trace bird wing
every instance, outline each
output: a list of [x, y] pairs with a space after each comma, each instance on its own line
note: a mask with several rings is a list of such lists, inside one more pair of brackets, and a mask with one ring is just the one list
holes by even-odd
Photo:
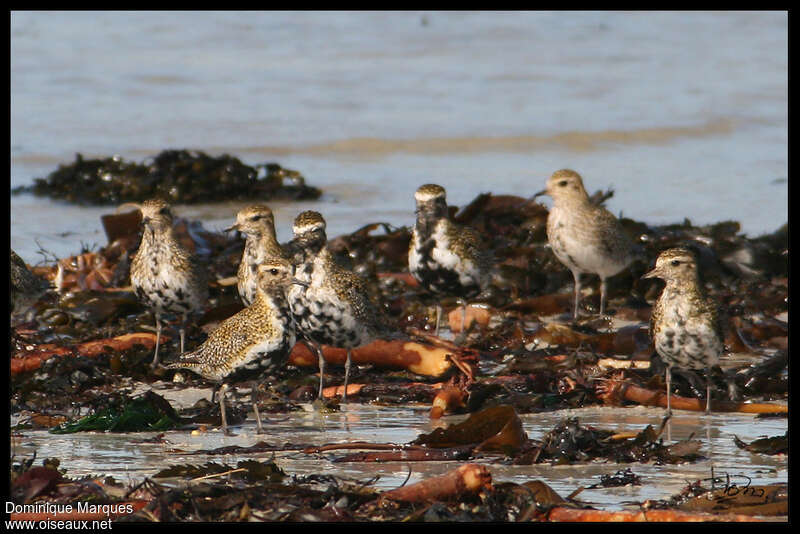
[[360, 276], [348, 270], [336, 265], [337, 277], [341, 281], [338, 289], [340, 296], [350, 303], [354, 315], [358, 321], [364, 324], [377, 333], [381, 333], [388, 330], [386, 325], [388, 321], [379, 306], [371, 300], [369, 288], [365, 280]]
[[459, 256], [469, 258], [476, 263], [479, 270], [484, 273], [488, 272], [491, 267], [493, 260], [493, 256], [490, 250], [485, 246], [485, 242], [476, 230], [468, 226], [463, 226], [452, 224], [452, 232], [459, 234], [459, 239], [451, 241], [451, 245], [453, 249]]
[[618, 256], [629, 255], [633, 253], [633, 243], [627, 235], [618, 219], [606, 209], [598, 206], [595, 210], [594, 218], [596, 222], [591, 223], [597, 233], [597, 237], [601, 248], [607, 253], [612, 256]]

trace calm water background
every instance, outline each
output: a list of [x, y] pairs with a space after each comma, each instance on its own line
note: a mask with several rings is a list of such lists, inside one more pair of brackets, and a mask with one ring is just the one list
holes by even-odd
[[[421, 183], [436, 182], [446, 186], [450, 203], [462, 205], [483, 191], [529, 196], [540, 189], [551, 172], [566, 166], [581, 171], [590, 192], [614, 186], [616, 193], [608, 204], [611, 211], [652, 223], [739, 221], [748, 236], [773, 231], [788, 220], [788, 16], [786, 12], [733, 13], [589, 12], [478, 13], [96, 12], [12, 12], [11, 17], [11, 187], [29, 183], [74, 160], [76, 151], [90, 158], [115, 154], [137, 162], [168, 148], [199, 149], [214, 155], [231, 153], [250, 165], [270, 160], [300, 171], [326, 194], [318, 203], [274, 204], [279, 238], [288, 239], [292, 219], [301, 209], [315, 208], [327, 217], [331, 237], [378, 220], [400, 225], [413, 222], [413, 192]], [[39, 246], [62, 256], [77, 252], [83, 244], [106, 244], [99, 217], [111, 209], [79, 207], [27, 195], [11, 197], [11, 245], [29, 264], [41, 261]], [[177, 207], [178, 214], [203, 220], [211, 230], [229, 225], [239, 204]]]

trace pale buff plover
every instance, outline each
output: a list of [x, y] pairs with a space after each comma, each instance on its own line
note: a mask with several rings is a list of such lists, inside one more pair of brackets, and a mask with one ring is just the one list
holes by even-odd
[[607, 279], [625, 269], [637, 256], [637, 249], [624, 231], [617, 218], [604, 208], [591, 202], [579, 174], [573, 170], [563, 169], [554, 172], [547, 182], [545, 189], [537, 193], [533, 198], [547, 194], [553, 199], [553, 206], [548, 215], [547, 224], [548, 242], [558, 260], [572, 272], [575, 286], [574, 320], [578, 318], [581, 285], [580, 276], [583, 272], [597, 274], [601, 281], [600, 315], [605, 314]]

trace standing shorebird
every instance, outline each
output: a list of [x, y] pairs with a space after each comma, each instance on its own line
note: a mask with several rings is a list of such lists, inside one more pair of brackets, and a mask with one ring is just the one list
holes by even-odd
[[[458, 298], [462, 306], [462, 318], [461, 331], [463, 334], [466, 312], [466, 299], [477, 296], [489, 283], [492, 260], [492, 256], [484, 246], [477, 232], [472, 228], [456, 224], [449, 219], [445, 188], [434, 184], [427, 184], [419, 187], [415, 193], [416, 209], [416, 220], [410, 243], [408, 257], [409, 271], [420, 284], [424, 288], [435, 295], [452, 295]], [[436, 314], [436, 335], [438, 336], [441, 311], [441, 305], [437, 303]]]
[[[168, 365], [167, 369], [188, 369], [209, 380], [220, 383], [219, 398], [223, 431], [228, 433], [224, 399], [229, 383], [256, 378], [264, 371], [285, 363], [295, 342], [295, 328], [286, 296], [287, 291], [293, 280], [293, 267], [286, 259], [270, 258], [259, 265], [256, 272], [257, 281], [256, 294], [252, 304], [224, 321], [220, 325], [199, 348], [181, 358], [178, 362]], [[257, 405], [257, 384], [252, 391], [254, 408], [259, 434], [263, 431], [261, 420]]]
[[718, 363], [723, 347], [723, 336], [716, 304], [705, 293], [699, 279], [696, 257], [689, 249], [680, 247], [663, 251], [656, 260], [655, 268], [644, 275], [643, 278], [662, 278], [666, 285], [652, 311], [650, 326], [650, 334], [656, 350], [666, 365], [667, 413], [671, 413], [670, 403], [671, 366], [694, 369], [707, 369], [707, 393], [706, 412], [710, 412], [710, 368]]
[[548, 241], [555, 255], [560, 262], [569, 268], [573, 275], [575, 288], [575, 297], [574, 320], [578, 317], [581, 284], [579, 276], [583, 273], [591, 273], [599, 275], [601, 281], [600, 316], [605, 313], [607, 278], [615, 275], [627, 267], [637, 255], [633, 242], [628, 238], [618, 220], [606, 209], [591, 202], [585, 189], [581, 177], [577, 172], [567, 169], [555, 171], [547, 182], [546, 189], [535, 194], [533, 198], [547, 194], [553, 199], [553, 206], [548, 215], [547, 224], [547, 233]]
[[29, 309], [51, 286], [48, 282], [32, 273], [27, 267], [24, 261], [10, 248], [10, 270], [9, 274], [10, 280], [10, 310], [12, 319], [14, 315], [21, 314]]
[[226, 232], [237, 230], [245, 235], [246, 240], [242, 258], [238, 271], [238, 292], [244, 305], [248, 306], [254, 301], [258, 286], [257, 275], [257, 267], [268, 259], [281, 258], [288, 259], [288, 256], [277, 240], [276, 236], [273, 213], [268, 206], [261, 204], [256, 204], [245, 207], [238, 212], [235, 224], [225, 230]]
[[296, 278], [305, 285], [293, 285], [289, 291], [288, 300], [300, 334], [308, 341], [318, 357], [320, 376], [319, 398], [322, 398], [325, 361], [321, 349], [322, 344], [347, 349], [343, 399], [346, 403], [352, 349], [368, 343], [385, 331], [379, 310], [370, 301], [366, 284], [362, 278], [337, 264], [327, 247], [326, 224], [320, 213], [313, 211], [304, 211], [296, 217], [293, 227], [294, 235], [293, 246], [295, 251]]
[[173, 232], [173, 217], [170, 207], [164, 200], [152, 199], [142, 203], [141, 207], [143, 230], [140, 246], [131, 264], [130, 278], [137, 297], [154, 311], [157, 337], [152, 365], [156, 367], [158, 363], [159, 341], [161, 330], [161, 316], [165, 313], [182, 314], [180, 330], [180, 352], [184, 352], [185, 328], [190, 313], [201, 311], [208, 297], [207, 272], [196, 257], [180, 245]]

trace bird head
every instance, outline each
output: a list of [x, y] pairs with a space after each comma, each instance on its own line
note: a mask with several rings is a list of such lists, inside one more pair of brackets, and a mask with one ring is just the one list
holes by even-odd
[[581, 176], [575, 171], [568, 169], [562, 169], [553, 173], [547, 181], [545, 189], [536, 193], [533, 198], [536, 198], [542, 195], [547, 195], [553, 198], [554, 202], [576, 200], [588, 200], [588, 195], [584, 187]]
[[142, 224], [146, 227], [156, 231], [171, 228], [173, 223], [173, 216], [170, 205], [165, 200], [155, 198], [146, 200], [141, 204]]
[[274, 232], [274, 218], [272, 210], [268, 206], [261, 204], [254, 204], [241, 209], [237, 214], [236, 223], [224, 230], [228, 232], [236, 230], [248, 236], [258, 236], [262, 234], [266, 231], [270, 231]]
[[658, 257], [654, 268], [641, 278], [660, 278], [668, 282], [681, 282], [697, 279], [697, 260], [695, 255], [690, 249], [682, 247], [676, 247], [661, 252]]

